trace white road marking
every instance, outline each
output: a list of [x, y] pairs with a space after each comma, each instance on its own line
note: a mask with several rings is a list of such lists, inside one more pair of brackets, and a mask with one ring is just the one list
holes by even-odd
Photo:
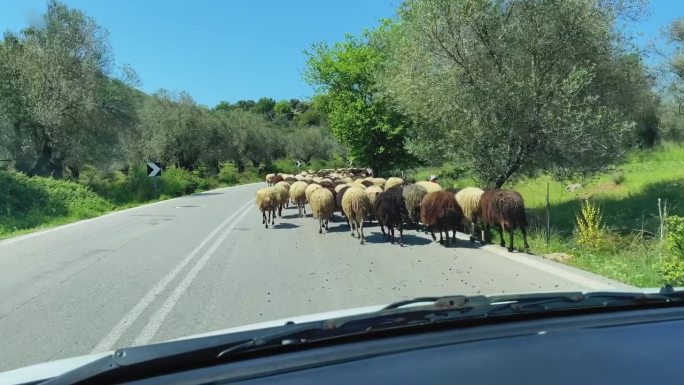
[[192, 260], [207, 243], [226, 226], [243, 210], [253, 204], [253, 198], [237, 210], [229, 217], [218, 226], [206, 237], [167, 274], [154, 285], [139, 301], [114, 327], [93, 349], [91, 353], [98, 353], [111, 350], [115, 344], [127, 330], [148, 307], [155, 299], [180, 272], [185, 266], [189, 264]]
[[133, 345], [144, 345], [149, 343], [154, 337], [165, 319], [204, 266], [209, 260], [231, 232], [238, 222], [252, 210], [249, 208], [243, 211], [243, 212], [205, 252], [202, 256], [188, 272], [184, 278], [167, 298], [158, 310], [149, 320], [141, 332], [135, 340]]

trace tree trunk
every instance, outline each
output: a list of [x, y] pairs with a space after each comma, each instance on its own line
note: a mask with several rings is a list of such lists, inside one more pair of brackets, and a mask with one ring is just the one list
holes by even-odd
[[75, 181], [78, 181], [80, 178], [80, 171], [79, 167], [71, 165], [69, 165], [68, 168], [72, 177]]
[[493, 182], [494, 184], [494, 188], [499, 189], [500, 189], [505, 182], [520, 168], [520, 163], [516, 162], [508, 165], [507, 169], [501, 174], [496, 177]]
[[244, 161], [240, 160], [236, 160], [235, 163], [237, 170], [239, 173], [243, 173], [245, 170], [245, 166]]
[[47, 140], [45, 140], [41, 149], [39, 156], [36, 160], [34, 164], [28, 174], [30, 176], [50, 176], [54, 168], [51, 160], [53, 151]]

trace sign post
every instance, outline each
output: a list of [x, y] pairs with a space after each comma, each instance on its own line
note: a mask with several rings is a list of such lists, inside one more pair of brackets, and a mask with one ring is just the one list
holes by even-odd
[[150, 162], [148, 163], [147, 164], [147, 169], [148, 177], [151, 177], [153, 182], [153, 186], [154, 196], [158, 196], [157, 189], [157, 180], [160, 175], [161, 177], [161, 174], [162, 170], [160, 165], [154, 162]]

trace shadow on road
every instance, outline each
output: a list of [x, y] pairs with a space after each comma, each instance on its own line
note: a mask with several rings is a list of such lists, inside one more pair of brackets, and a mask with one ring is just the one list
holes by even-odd
[[292, 214], [284, 215], [280, 218], [285, 219], [293, 219], [298, 218], [298, 213], [294, 213]]
[[277, 229], [290, 229], [299, 227], [300, 226], [295, 224], [284, 222], [280, 222], [282, 223], [276, 223], [273, 227]]
[[[415, 245], [426, 245], [432, 243], [432, 240], [424, 237], [415, 235], [410, 233], [404, 232], [403, 239], [404, 245], [412, 246]], [[372, 243], [385, 243], [390, 244], [388, 237], [380, 232], [374, 232], [370, 234], [366, 234], [365, 238], [367, 242]], [[399, 240], [398, 231], [395, 230], [395, 234], [394, 241], [398, 244]]]

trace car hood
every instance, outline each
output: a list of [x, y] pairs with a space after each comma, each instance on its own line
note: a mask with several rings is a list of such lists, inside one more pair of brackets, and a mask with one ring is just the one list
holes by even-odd
[[[86, 355], [52, 361], [20, 368], [0, 373], [0, 385], [19, 384], [37, 381], [54, 377], [62, 374], [94, 361], [102, 357], [112, 354], [113, 351], [108, 352]], [[187, 336], [171, 340], [172, 341], [220, 335], [279, 326], [283, 325], [287, 322], [302, 323], [375, 312], [381, 310], [385, 305], [371, 306], [363, 307], [291, 317], [270, 321], [245, 325], [199, 334]]]

